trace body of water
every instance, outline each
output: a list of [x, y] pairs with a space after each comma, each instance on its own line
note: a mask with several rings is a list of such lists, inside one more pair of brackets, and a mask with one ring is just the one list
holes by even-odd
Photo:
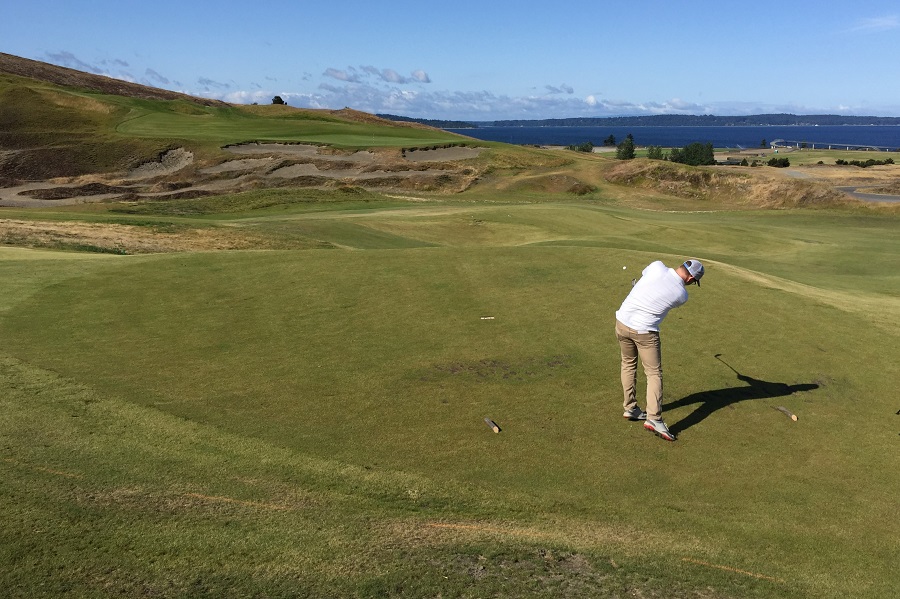
[[843, 149], [853, 149], [871, 147], [881, 150], [900, 151], [900, 126], [848, 126], [654, 126], [622, 127], [618, 126], [564, 127], [549, 126], [545, 127], [481, 127], [473, 129], [446, 129], [453, 132], [487, 141], [494, 141], [520, 145], [548, 145], [567, 146], [590, 142], [599, 147], [612, 134], [618, 143], [631, 133], [637, 146], [683, 147], [693, 142], [712, 143], [715, 148], [759, 148], [764, 140], [769, 143], [779, 140], [791, 145], [806, 143], [807, 147]]

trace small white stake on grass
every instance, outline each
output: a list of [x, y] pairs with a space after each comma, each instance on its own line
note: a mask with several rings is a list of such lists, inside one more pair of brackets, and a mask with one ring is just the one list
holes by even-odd
[[499, 433], [501, 429], [500, 428], [494, 421], [489, 418], [485, 418], [485, 422], [490, 429], [495, 433]]
[[484, 316], [480, 318], [483, 320], [492, 320], [496, 317], [490, 316]]

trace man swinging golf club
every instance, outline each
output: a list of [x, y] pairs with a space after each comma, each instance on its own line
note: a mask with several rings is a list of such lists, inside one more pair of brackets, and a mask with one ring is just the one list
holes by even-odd
[[[687, 286], [695, 283], [699, 286], [704, 273], [704, 266], [698, 260], [688, 260], [676, 269], [669, 268], [659, 260], [647, 266], [616, 314], [616, 334], [621, 350], [621, 378], [624, 394], [624, 417], [630, 420], [644, 421], [644, 427], [666, 440], [675, 441], [676, 437], [668, 428], [662, 419], [663, 385], [659, 325], [670, 310], [683, 304], [688, 300]], [[643, 365], [647, 381], [647, 412], [640, 409], [636, 400], [637, 361], [639, 357]]]

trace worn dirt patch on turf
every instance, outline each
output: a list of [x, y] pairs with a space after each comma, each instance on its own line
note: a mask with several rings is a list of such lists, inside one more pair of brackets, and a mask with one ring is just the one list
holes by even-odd
[[565, 355], [556, 355], [547, 357], [533, 358], [516, 362], [497, 359], [486, 359], [470, 362], [461, 361], [434, 365], [426, 372], [421, 375], [420, 380], [427, 382], [435, 381], [443, 378], [461, 376], [483, 381], [496, 380], [524, 381], [540, 377], [549, 376], [558, 371], [568, 369], [570, 365], [571, 356]]

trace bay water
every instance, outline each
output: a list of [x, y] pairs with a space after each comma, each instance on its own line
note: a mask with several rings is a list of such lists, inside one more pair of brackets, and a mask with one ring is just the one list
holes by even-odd
[[715, 148], [746, 149], [764, 147], [780, 139], [779, 144], [820, 149], [874, 149], [886, 151], [900, 151], [900, 126], [856, 125], [799, 126], [640, 126], [632, 127], [610, 126], [569, 127], [553, 126], [521, 126], [507, 127], [487, 126], [472, 128], [447, 130], [478, 139], [521, 145], [569, 146], [589, 142], [600, 147], [611, 134], [619, 144], [631, 133], [637, 146], [683, 147], [694, 142], [711, 143]]

